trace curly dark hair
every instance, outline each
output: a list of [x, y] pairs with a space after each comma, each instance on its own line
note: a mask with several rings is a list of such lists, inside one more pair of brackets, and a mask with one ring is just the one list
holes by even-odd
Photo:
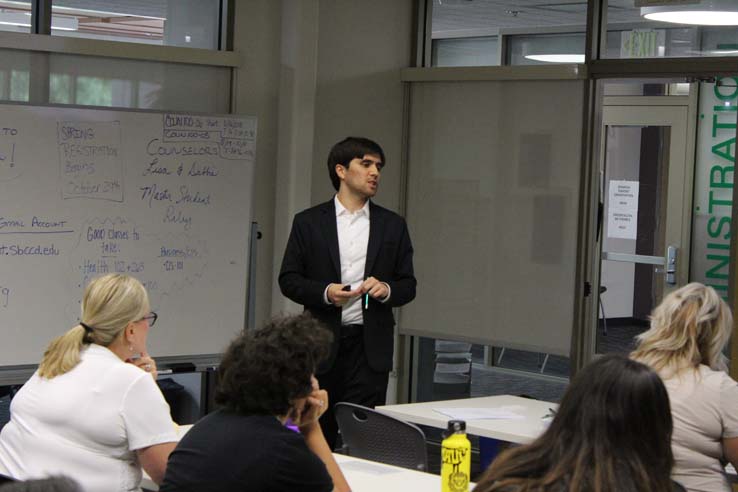
[[307, 396], [312, 391], [311, 378], [320, 362], [327, 357], [333, 336], [321, 323], [306, 312], [300, 315], [272, 319], [266, 326], [255, 331], [245, 331], [232, 341], [225, 353], [220, 365], [218, 385], [215, 394], [215, 402], [223, 406], [226, 410], [245, 415], [250, 414], [287, 415], [293, 400]]

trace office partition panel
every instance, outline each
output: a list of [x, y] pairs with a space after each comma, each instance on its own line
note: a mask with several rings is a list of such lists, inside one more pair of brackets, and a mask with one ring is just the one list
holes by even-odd
[[569, 355], [573, 317], [578, 223], [585, 81], [542, 81], [422, 82], [412, 83], [409, 143], [407, 217], [414, 245], [418, 295], [415, 301], [402, 309], [400, 333], [450, 339], [564, 355]]

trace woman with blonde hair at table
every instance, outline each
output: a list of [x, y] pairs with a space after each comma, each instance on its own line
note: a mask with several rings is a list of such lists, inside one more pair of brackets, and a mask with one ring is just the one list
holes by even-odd
[[110, 274], [93, 279], [86, 288], [83, 296], [81, 321], [49, 344], [38, 369], [11, 401], [11, 421], [0, 431], [0, 473], [21, 480], [64, 474], [79, 482], [85, 492], [140, 491], [141, 467], [158, 483], [163, 479], [168, 457], [178, 439], [167, 404], [155, 381], [156, 365], [147, 352], [147, 335], [158, 316], [151, 311], [146, 290], [139, 281], [127, 275]]
[[648, 365], [659, 373], [669, 393], [674, 424], [672, 447], [675, 460], [673, 478], [683, 484], [688, 491], [731, 491], [723, 466], [727, 460], [734, 465], [738, 464], [738, 384], [725, 373], [726, 359], [723, 353], [730, 337], [733, 322], [730, 309], [713, 288], [699, 283], [691, 283], [668, 294], [651, 315], [650, 329], [638, 336], [637, 348], [632, 352], [631, 357]]
[[645, 365], [618, 354], [609, 354], [596, 359], [580, 371], [568, 387], [553, 420], [545, 432], [532, 443], [512, 448], [500, 454], [479, 480], [473, 492], [675, 492], [685, 490], [670, 480], [670, 473], [673, 461], [670, 445], [672, 426], [668, 395], [658, 375]]

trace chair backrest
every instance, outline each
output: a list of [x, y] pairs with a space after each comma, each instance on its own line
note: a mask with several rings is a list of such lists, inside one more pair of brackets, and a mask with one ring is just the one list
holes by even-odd
[[453, 399], [469, 397], [471, 392], [471, 381], [472, 361], [471, 344], [463, 342], [435, 340], [435, 362], [433, 378], [433, 394], [439, 399]]
[[350, 403], [340, 402], [335, 405], [334, 411], [344, 445], [348, 455], [410, 469], [424, 471], [428, 470], [426, 445], [425, 436], [421, 429], [414, 425], [380, 413], [373, 409]]
[[9, 422], [10, 418], [10, 413], [11, 395], [5, 395], [0, 398], [0, 430]]
[[4, 485], [3, 484], [16, 482], [16, 480], [11, 477], [1, 474], [0, 475], [0, 485]]

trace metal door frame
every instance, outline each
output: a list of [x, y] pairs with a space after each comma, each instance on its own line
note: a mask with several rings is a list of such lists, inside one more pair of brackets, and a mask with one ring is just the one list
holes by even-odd
[[[677, 276], [677, 285], [684, 285], [689, 279], [689, 267], [695, 158], [697, 108], [698, 104], [698, 84], [690, 84], [689, 96], [603, 96], [598, 106], [597, 134], [596, 149], [597, 172], [604, 169], [603, 164], [606, 139], [604, 130], [607, 123], [604, 112], [605, 108], [640, 109], [666, 107], [679, 107], [684, 108], [685, 145], [684, 150], [684, 162], [679, 178], [669, 175], [668, 194], [679, 193], [682, 198], [681, 209], [676, 211], [681, 225], [679, 241], [680, 266]], [[582, 365], [596, 356], [596, 339], [600, 309], [590, 309], [584, 333], [586, 348]], [[593, 277], [592, 298], [597, 302], [600, 283], [600, 267], [603, 243], [604, 225], [602, 224], [602, 233], [596, 237], [594, 247], [596, 267], [596, 273]], [[669, 120], [647, 117], [642, 120], [642, 124], [666, 126]], [[598, 185], [596, 191], [599, 200], [604, 204], [604, 187]], [[667, 220], [667, 230], [671, 227], [676, 218], [671, 216]], [[675, 132], [672, 132], [672, 140], [678, 138]], [[669, 217], [674, 212], [668, 209]], [[602, 221], [607, 220], [603, 213]]]

